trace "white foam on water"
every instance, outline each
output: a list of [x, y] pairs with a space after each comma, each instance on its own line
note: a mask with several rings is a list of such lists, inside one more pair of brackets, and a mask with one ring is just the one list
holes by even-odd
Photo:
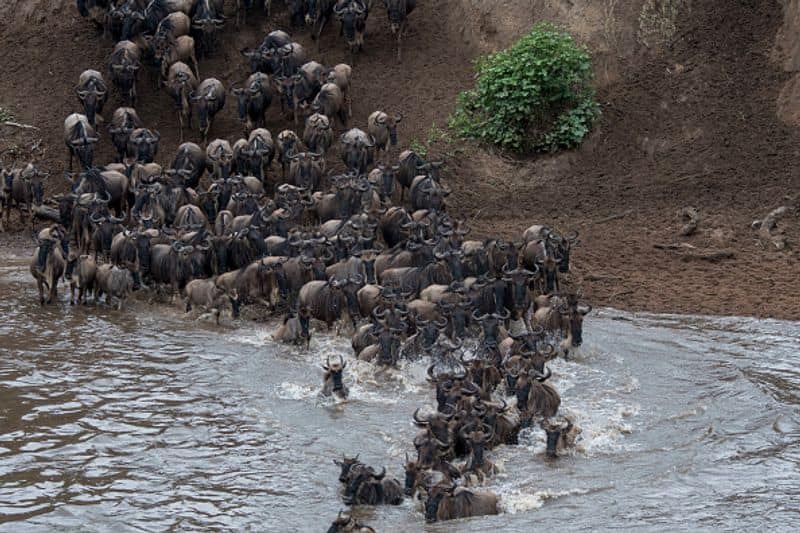
[[496, 492], [499, 497], [499, 508], [503, 513], [514, 514], [527, 512], [541, 508], [547, 501], [564, 497], [589, 494], [590, 491], [586, 489], [554, 490], [544, 489], [531, 492], [527, 492], [516, 489], [504, 489], [501, 487]]

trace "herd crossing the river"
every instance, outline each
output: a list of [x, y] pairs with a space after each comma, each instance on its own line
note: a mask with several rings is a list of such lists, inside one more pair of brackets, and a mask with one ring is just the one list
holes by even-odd
[[[440, 164], [408, 149], [388, 163], [387, 148], [397, 145], [403, 113], [378, 110], [370, 115], [365, 130], [347, 127], [352, 115], [352, 87], [358, 68], [343, 63], [328, 67], [309, 58], [306, 49], [283, 30], [270, 31], [260, 45], [240, 50], [250, 74], [241, 86], [225, 87], [217, 78], [201, 78], [201, 59], [213, 54], [224, 31], [233, 26], [224, 15], [222, 0], [77, 0], [78, 12], [100, 24], [105, 38], [115, 39], [104, 73], [92, 69], [82, 72], [75, 89], [80, 111], [65, 117], [64, 130], [70, 191], [45, 203], [44, 187], [49, 175], [33, 164], [2, 166], [2, 209], [7, 224], [13, 209], [32, 229], [36, 216], [53, 222], [37, 233], [37, 247], [30, 265], [42, 305], [56, 303], [59, 281], [69, 282], [73, 305], [102, 297], [121, 308], [134, 291], [180, 298], [187, 313], [195, 309], [237, 320], [244, 307], [284, 318], [273, 340], [309, 349], [313, 329], [352, 330], [353, 358], [383, 367], [396, 367], [401, 360], [426, 360], [436, 405], [414, 411], [416, 457], [406, 457], [404, 482], [349, 455], [337, 460], [344, 505], [396, 504], [418, 496], [427, 522], [499, 513], [498, 496], [477, 487], [498, 471], [489, 454], [498, 445], [515, 445], [521, 429], [538, 426], [546, 433], [547, 455], [553, 459], [574, 445], [580, 430], [574, 420], [560, 414], [561, 400], [546, 363], [581, 346], [583, 317], [591, 310], [569, 279], [571, 249], [579, 243], [577, 233], [562, 233], [544, 224], [531, 225], [518, 240], [470, 240], [468, 220], [447, 210], [451, 189], [444, 184]], [[365, 23], [381, 2], [369, 0], [285, 0], [293, 27], [308, 26], [318, 48], [322, 31], [336, 19], [354, 60], [365, 45]], [[157, 73], [159, 89], [174, 101], [181, 136], [195, 136], [198, 143], [182, 142], [168, 167], [155, 162], [162, 136], [144, 124], [136, 110], [139, 71], [149, 66]], [[415, 0], [384, 0], [390, 30], [397, 38], [397, 58], [401, 61], [401, 40], [416, 4]], [[323, 395], [347, 398], [347, 357], [324, 360]], [[214, 117], [233, 108], [243, 127], [243, 137], [232, 142], [214, 137]], [[236, 1], [235, 27], [254, 17], [272, 18], [273, 2]], [[278, 105], [296, 126], [273, 135], [266, 120], [267, 108]], [[347, 513], [341, 512], [328, 531], [374, 531]], [[106, 129], [116, 160], [99, 167], [94, 150], [103, 136]], [[106, 122], [100, 120], [114, 91], [121, 104]], [[339, 153], [344, 172], [329, 171], [332, 153]]]

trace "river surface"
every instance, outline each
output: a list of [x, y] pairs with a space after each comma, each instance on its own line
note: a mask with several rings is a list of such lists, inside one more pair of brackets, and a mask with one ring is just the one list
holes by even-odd
[[[120, 313], [105, 306], [70, 307], [62, 288], [59, 304], [41, 309], [24, 260], [5, 260], [0, 279], [0, 531], [156, 531], [173, 530], [324, 531], [341, 508], [337, 469], [331, 459], [351, 453], [401, 479], [404, 454], [413, 451], [411, 413], [421, 405], [434, 405], [423, 362], [383, 373], [366, 364], [351, 361], [345, 373], [352, 395], [346, 402], [319, 399], [321, 364], [327, 354], [350, 353], [349, 339], [314, 338], [309, 352], [274, 345], [268, 339], [274, 325], [250, 323], [220, 326], [185, 318], [179, 310], [135, 301]], [[401, 507], [359, 508], [354, 514], [380, 531], [594, 531], [598, 530], [687, 531], [748, 530], [797, 531], [800, 527], [800, 379], [797, 362], [800, 324], [752, 319], [638, 315], [600, 309], [585, 321], [584, 345], [572, 360], [552, 362], [553, 382], [562, 395], [562, 411], [573, 414], [584, 431], [576, 452], [554, 461], [545, 461], [543, 431], [524, 432], [519, 446], [500, 447], [489, 454], [504, 470], [486, 486], [500, 495], [503, 515], [426, 526], [418, 503], [407, 499]]]

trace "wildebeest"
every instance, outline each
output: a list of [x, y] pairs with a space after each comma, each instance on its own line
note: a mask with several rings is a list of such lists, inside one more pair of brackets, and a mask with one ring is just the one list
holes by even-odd
[[488, 492], [477, 492], [445, 482], [441, 482], [429, 487], [427, 499], [425, 503], [425, 516], [427, 522], [432, 522], [486, 515], [493, 515], [498, 514], [498, 499], [496, 495]]
[[97, 301], [104, 293], [106, 296], [106, 304], [110, 305], [112, 297], [117, 299], [117, 309], [122, 310], [124, 304], [133, 289], [133, 278], [130, 269], [110, 264], [102, 264], [97, 267], [96, 277], [95, 298]]
[[[71, 251], [66, 267], [64, 278], [70, 282], [70, 291], [71, 295], [70, 300], [70, 305], [81, 304], [86, 304], [86, 293], [94, 295], [96, 279], [97, 265], [93, 258], [87, 255], [79, 256]], [[76, 300], [75, 296], [76, 288], [78, 291], [78, 296]]]
[[323, 379], [323, 388], [321, 392], [322, 396], [330, 396], [334, 394], [343, 399], [346, 399], [349, 393], [349, 389], [343, 382], [343, 372], [347, 365], [342, 356], [338, 355], [338, 362], [330, 363], [330, 357], [328, 356], [325, 363], [322, 367], [325, 372]]
[[188, 65], [183, 62], [179, 61], [171, 65], [167, 76], [166, 87], [167, 94], [172, 97], [178, 114], [181, 140], [183, 139], [183, 131], [186, 127], [191, 128], [192, 108], [190, 102], [190, 95], [195, 92], [198, 86], [198, 80]]
[[229, 293], [225, 287], [221, 287], [216, 284], [216, 279], [195, 279], [186, 284], [184, 290], [186, 297], [185, 308], [185, 312], [189, 313], [193, 307], [198, 307], [207, 312], [212, 312], [215, 317], [217, 325], [219, 323], [221, 314], [223, 309], [230, 309], [231, 316], [234, 320], [239, 317], [240, 305], [238, 294], [235, 288]]
[[216, 139], [207, 145], [206, 152], [206, 157], [205, 161], [210, 173], [209, 177], [212, 181], [219, 180], [227, 181], [230, 176], [234, 153], [230, 143], [226, 140], [220, 139]]
[[95, 262], [100, 254], [107, 258], [111, 255], [110, 254], [113, 237], [118, 233], [122, 232], [123, 228], [121, 224], [125, 221], [124, 217], [117, 218], [111, 215], [102, 216], [91, 214], [90, 219], [94, 227], [94, 230], [91, 237]]
[[12, 207], [16, 207], [19, 213], [20, 220], [24, 222], [23, 209], [27, 212], [29, 224], [33, 230], [33, 207], [42, 205], [44, 198], [44, 186], [49, 174], [40, 170], [30, 162], [24, 168], [18, 169], [13, 168], [9, 171], [4, 173], [3, 180], [5, 220], [9, 223]]
[[310, 108], [312, 112], [324, 115], [332, 122], [337, 117], [344, 128], [347, 126], [347, 120], [348, 114], [345, 105], [343, 94], [339, 86], [334, 83], [325, 83], [321, 88], [311, 104]]
[[135, 109], [131, 107], [120, 107], [115, 110], [108, 128], [113, 143], [116, 149], [117, 153], [115, 160], [117, 163], [121, 163], [127, 154], [128, 146], [128, 141], [132, 132], [138, 128], [143, 127], [143, 123], [139, 117]]
[[284, 130], [277, 135], [277, 146], [278, 162], [280, 163], [282, 171], [282, 177], [285, 178], [292, 156], [297, 153], [306, 151], [306, 147], [302, 143], [298, 135], [293, 130]]
[[199, 68], [195, 54], [195, 40], [190, 36], [184, 35], [176, 38], [164, 49], [158, 52], [156, 56], [156, 63], [160, 65], [160, 76], [159, 83], [163, 85], [169, 78], [170, 67], [179, 62], [192, 66], [194, 75], [199, 78]]
[[357, 301], [355, 295], [355, 290], [346, 290], [356, 283], [349, 280], [345, 282], [313, 280], [307, 283], [301, 288], [298, 297], [299, 304], [308, 308], [313, 317], [326, 323], [329, 330], [337, 320], [349, 318], [355, 328], [358, 311]]
[[95, 127], [95, 118], [96, 114], [101, 114], [108, 97], [108, 89], [101, 73], [95, 70], [88, 69], [82, 72], [79, 78], [78, 84], [75, 88], [75, 92], [84, 108], [84, 112], [91, 125]]
[[356, 465], [349, 470], [343, 495], [345, 503], [349, 504], [372, 505], [388, 504], [393, 505], [400, 505], [403, 500], [403, 490], [399, 480], [385, 478], [386, 471], [384, 467], [379, 474], [371, 467], [360, 465]]
[[121, 93], [123, 99], [124, 105], [129, 105], [134, 108], [136, 104], [136, 82], [141, 64], [141, 50], [136, 44], [130, 41], [120, 41], [115, 46], [109, 60], [109, 70], [111, 74], [111, 80]]
[[328, 533], [375, 533], [375, 530], [371, 527], [361, 524], [349, 514], [343, 515], [341, 510], [327, 532]]
[[340, 63], [329, 69], [327, 74], [327, 78], [325, 81], [336, 84], [341, 90], [345, 103], [348, 108], [348, 115], [352, 117], [352, 100], [350, 92], [350, 88], [352, 75], [352, 69], [349, 64]]
[[559, 332], [563, 335], [562, 348], [566, 350], [572, 347], [579, 347], [582, 343], [582, 332], [583, 318], [592, 310], [592, 306], [579, 306], [576, 301], [572, 303], [562, 298], [551, 299], [551, 305], [537, 309], [533, 317], [533, 322], [547, 331]]
[[397, 39], [397, 59], [401, 62], [401, 39], [406, 29], [407, 17], [416, 7], [416, 0], [382, 0], [386, 8], [391, 30]]
[[[43, 239], [39, 238], [35, 252], [30, 264], [30, 272], [36, 281], [39, 294], [40, 305], [50, 304], [57, 300], [57, 285], [66, 268], [66, 261], [60, 240], [57, 236], [53, 234], [52, 238]], [[47, 296], [45, 299], [45, 291], [47, 291]]]
[[325, 170], [325, 162], [323, 154], [318, 153], [300, 152], [289, 156], [289, 170], [286, 179], [288, 184], [311, 191], [319, 189], [320, 183]]
[[307, 308], [301, 306], [296, 312], [288, 314], [284, 319], [282, 324], [272, 336], [276, 341], [288, 344], [303, 344], [307, 350], [309, 348], [311, 336], [310, 331], [310, 321], [311, 317]]
[[249, 0], [236, 0], [236, 21], [237, 27], [246, 20], [247, 11], [251, 9], [255, 5], [261, 3], [267, 20], [269, 19], [271, 14], [271, 6], [272, 0]]
[[317, 52], [320, 48], [320, 37], [325, 27], [331, 20], [333, 16], [333, 9], [337, 2], [336, 0], [307, 0], [307, 12], [305, 16], [306, 24], [311, 27], [311, 38], [317, 41]]
[[193, 95], [190, 95], [190, 99], [195, 106], [198, 119], [200, 133], [202, 137], [203, 143], [207, 141], [208, 135], [213, 117], [225, 106], [225, 91], [221, 82], [215, 78], [209, 78], [202, 81]]
[[547, 440], [547, 444], [546, 453], [548, 457], [556, 457], [570, 448], [574, 447], [576, 441], [581, 431], [581, 427], [577, 426], [572, 418], [567, 416], [559, 416], [561, 417], [543, 419], [540, 424], [541, 428], [546, 432]]
[[275, 146], [270, 132], [263, 128], [256, 128], [251, 131], [248, 137], [246, 144], [241, 148], [239, 156], [245, 163], [245, 168], [249, 175], [258, 179], [262, 184], [266, 184], [266, 169], [270, 167], [274, 158], [275, 152]]
[[264, 128], [266, 124], [265, 116], [272, 100], [272, 91], [270, 85], [269, 75], [259, 72], [254, 72], [247, 80], [244, 87], [240, 88], [233, 88], [232, 92], [237, 98], [237, 107], [239, 120], [243, 123], [244, 133], [246, 136], [255, 128]]
[[368, 118], [368, 131], [375, 141], [376, 150], [387, 150], [387, 145], [395, 146], [397, 143], [397, 125], [402, 119], [402, 114], [391, 116], [382, 111], [374, 111]]
[[112, 263], [122, 266], [129, 264], [138, 264], [138, 271], [134, 277], [134, 283], [133, 290], [139, 290], [141, 283], [140, 276], [149, 277], [150, 269], [150, 260], [151, 236], [148, 231], [139, 229], [131, 230], [126, 229], [114, 235], [111, 242], [110, 257]]
[[206, 169], [206, 155], [202, 148], [194, 143], [188, 142], [180, 145], [170, 166], [170, 170], [174, 170], [182, 178], [184, 186], [196, 189], [199, 185], [202, 176]]
[[303, 136], [303, 141], [310, 151], [316, 153], [324, 155], [333, 143], [333, 132], [331, 128], [330, 120], [324, 114], [315, 113], [307, 118]]
[[92, 166], [94, 155], [94, 146], [99, 140], [87, 117], [81, 114], [73, 113], [66, 118], [64, 124], [64, 140], [67, 148], [69, 161], [69, 170], [72, 171], [73, 167], [73, 158], [77, 157], [82, 167], [86, 169]]
[[361, 174], [365, 174], [374, 161], [375, 143], [374, 138], [358, 128], [352, 128], [340, 137], [341, 149], [341, 157], [348, 170]]
[[192, 17], [191, 26], [199, 38], [199, 48], [203, 56], [208, 56], [212, 50], [216, 40], [217, 32], [223, 27], [225, 22], [224, 15], [224, 0], [199, 0]]
[[319, 63], [315, 61], [310, 61], [300, 66], [297, 72], [290, 76], [286, 76], [280, 75], [275, 78], [277, 88], [281, 94], [281, 98], [282, 109], [289, 108], [292, 112], [295, 125], [298, 125], [301, 109], [301, 105], [305, 107], [313, 101], [322, 86], [324, 67]]

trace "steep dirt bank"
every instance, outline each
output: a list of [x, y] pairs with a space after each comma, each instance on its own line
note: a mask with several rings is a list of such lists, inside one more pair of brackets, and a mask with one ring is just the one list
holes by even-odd
[[[368, 113], [376, 109], [404, 112], [400, 145], [433, 139], [431, 154], [447, 156], [454, 206], [471, 216], [478, 235], [498, 233], [514, 238], [529, 223], [542, 222], [581, 230], [582, 244], [575, 252], [575, 278], [592, 303], [645, 310], [765, 315], [800, 319], [800, 290], [796, 252], [791, 248], [781, 251], [761, 247], [750, 224], [798, 192], [798, 133], [786, 115], [800, 108], [791, 90], [794, 46], [796, 2], [727, 2], [544, 0], [452, 0], [436, 3], [423, 1], [413, 16], [403, 65], [397, 65], [382, 9], [369, 20], [366, 52], [355, 66], [353, 125], [364, 127]], [[444, 125], [457, 93], [472, 82], [471, 63], [475, 57], [509, 43], [538, 20], [551, 20], [567, 26], [594, 54], [603, 117], [582, 149], [555, 157], [513, 160], [467, 143], [449, 142], [431, 134], [431, 124]], [[24, 148], [42, 138], [42, 165], [59, 175], [64, 168], [63, 117], [77, 109], [72, 87], [82, 69], [102, 68], [110, 45], [88, 22], [77, 15], [73, 2], [11, 2], [0, 5], [0, 18], [17, 22], [0, 28], [3, 72], [15, 74], [0, 77], [0, 106], [11, 110], [18, 121], [39, 127], [36, 131], [0, 128], [0, 151], [15, 143]], [[203, 77], [216, 76], [228, 86], [245, 78], [247, 68], [237, 50], [258, 43], [268, 30], [288, 27], [281, 1], [274, 22], [253, 21], [237, 32], [230, 26], [216, 55], [200, 62]], [[179, 140], [172, 105], [164, 93], [155, 90], [155, 79], [147, 72], [140, 81], [140, 113], [145, 122], [162, 133], [160, 160], [167, 162]], [[349, 60], [334, 29], [325, 33], [319, 55], [304, 30], [295, 30], [296, 38], [310, 49], [313, 58], [327, 64]], [[233, 139], [241, 135], [231, 100], [213, 128], [211, 135]], [[696, 206], [703, 217], [697, 234], [679, 238], [678, 209]], [[790, 245], [800, 242], [796, 215], [784, 221]], [[290, 125], [274, 107], [268, 117], [273, 134]], [[112, 155], [107, 139], [102, 140], [97, 160], [105, 161]], [[672, 245], [682, 242], [697, 248], [657, 249], [653, 245]], [[111, 111], [119, 103], [115, 94], [108, 106]]]

